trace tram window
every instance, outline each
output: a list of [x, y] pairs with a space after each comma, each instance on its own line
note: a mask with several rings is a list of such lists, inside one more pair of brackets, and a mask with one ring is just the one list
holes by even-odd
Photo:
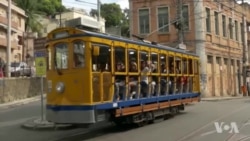
[[151, 69], [153, 73], [158, 73], [159, 68], [158, 67], [159, 62], [158, 61], [158, 54], [153, 52], [151, 54], [151, 63], [152, 61]]
[[170, 55], [168, 58], [168, 63], [169, 73], [171, 74], [175, 74], [175, 69], [174, 56]]
[[56, 44], [55, 47], [55, 64], [54, 66], [58, 69], [67, 69], [68, 67], [68, 47], [66, 43], [58, 43], [60, 44]]
[[84, 42], [80, 41], [76, 41], [75, 43], [74, 41], [74, 48], [73, 52], [74, 66], [76, 68], [80, 68], [84, 67], [85, 63], [85, 56], [84, 51], [85, 53], [84, 49], [85, 51], [85, 46]]
[[111, 50], [109, 45], [100, 44], [94, 43], [92, 43], [92, 48], [97, 47], [99, 47], [99, 52], [101, 53], [97, 56], [92, 55], [92, 61], [93, 71], [111, 71], [111, 64], [110, 66], [111, 62]]
[[182, 73], [184, 74], [188, 74], [188, 72], [186, 71], [188, 71], [187, 58], [182, 58]]
[[160, 54], [160, 63], [159, 61], [160, 65], [160, 72], [163, 73], [167, 73], [168, 70], [166, 60], [166, 55], [164, 54]]
[[188, 74], [193, 74], [193, 60], [192, 59], [188, 59]]
[[129, 72], [138, 72], [138, 52], [136, 50], [132, 49], [128, 49], [128, 57], [129, 61], [128, 65], [129, 69]]
[[[148, 52], [144, 51], [141, 51], [140, 54], [140, 65], [142, 61], [145, 61], [146, 63], [147, 66], [149, 64], [148, 59], [149, 55], [148, 57]], [[139, 69], [141, 70], [142, 68]], [[141, 65], [139, 66], [141, 67]]]
[[194, 60], [194, 74], [198, 74], [198, 61], [196, 60]]
[[47, 50], [47, 55], [48, 53], [47, 60], [47, 69], [50, 70], [51, 70], [51, 65], [52, 61], [51, 54], [51, 48], [48, 46], [46, 46]]
[[125, 69], [125, 64], [126, 66], [125, 61], [125, 48], [121, 47], [114, 47], [114, 54], [115, 58], [114, 56], [115, 60], [114, 62], [115, 64], [115, 71], [118, 72], [123, 72], [127, 71]]
[[175, 57], [175, 64], [176, 72], [177, 74], [181, 74], [182, 72], [181, 73], [182, 68], [181, 63], [181, 57]]

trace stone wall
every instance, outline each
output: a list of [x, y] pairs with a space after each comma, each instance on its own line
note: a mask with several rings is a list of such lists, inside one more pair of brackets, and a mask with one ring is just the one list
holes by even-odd
[[[0, 81], [0, 103], [12, 102], [13, 101], [27, 98], [39, 95], [41, 94], [41, 78], [38, 78], [34, 77], [32, 78], [1, 78]], [[45, 78], [43, 78], [44, 87], [43, 90], [44, 90], [43, 93], [47, 92], [46, 91], [46, 84], [47, 82]]]

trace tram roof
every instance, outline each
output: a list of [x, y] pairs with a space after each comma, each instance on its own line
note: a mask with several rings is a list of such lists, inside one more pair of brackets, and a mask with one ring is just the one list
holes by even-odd
[[[82, 34], [71, 35], [70, 37], [79, 36], [85, 36], [87, 35], [97, 37], [113, 40], [125, 42], [134, 44], [146, 46], [158, 49], [161, 49], [175, 52], [189, 55], [196, 56], [198, 57], [199, 56], [195, 54], [190, 52], [185, 52], [185, 50], [182, 50], [174, 48], [169, 46], [158, 44], [156, 44], [156, 45], [145, 42], [138, 40], [131, 40], [131, 39], [119, 36], [117, 36], [109, 34], [98, 32], [89, 31], [77, 28], [73, 28], [71, 29], [77, 30], [82, 32]], [[65, 29], [70, 27], [62, 27], [64, 28], [59, 28], [61, 29], [65, 28]], [[53, 30], [55, 31], [58, 29]]]
[[131, 43], [139, 45], [148, 46], [154, 48], [160, 49], [167, 50], [180, 53], [196, 56], [199, 56], [193, 53], [187, 52], [184, 51], [186, 50], [182, 50], [174, 48], [173, 48], [169, 46], [159, 44], [155, 45], [151, 44], [138, 40], [132, 40], [124, 37], [112, 35], [110, 34], [101, 33], [97, 32], [93, 32], [84, 30], [82, 30], [84, 33], [85, 34], [92, 36], [104, 38], [113, 40], [127, 42], [127, 43]]

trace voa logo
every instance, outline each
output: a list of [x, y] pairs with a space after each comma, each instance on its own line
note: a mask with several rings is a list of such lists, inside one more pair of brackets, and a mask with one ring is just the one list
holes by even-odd
[[232, 133], [239, 133], [239, 129], [236, 123], [237, 122], [232, 122], [229, 124], [224, 123], [226, 122], [214, 122], [214, 123], [216, 130], [217, 133], [221, 133], [225, 132]]

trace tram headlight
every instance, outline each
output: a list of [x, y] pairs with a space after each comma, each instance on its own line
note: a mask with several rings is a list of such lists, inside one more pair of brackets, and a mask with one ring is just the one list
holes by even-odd
[[65, 86], [63, 82], [58, 82], [56, 85], [56, 91], [59, 93], [63, 93], [65, 89]]

